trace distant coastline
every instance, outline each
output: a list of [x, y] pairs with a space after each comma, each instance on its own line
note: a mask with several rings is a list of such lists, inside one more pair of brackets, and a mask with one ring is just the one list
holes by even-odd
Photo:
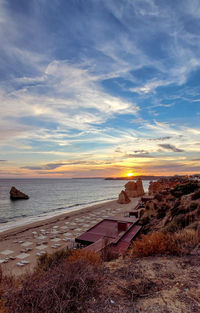
[[[189, 175], [179, 175], [164, 176], [160, 176], [146, 175], [139, 175], [137, 176], [121, 177], [108, 177], [104, 179], [107, 180], [137, 180], [139, 178], [140, 178], [145, 181], [146, 180], [151, 180], [149, 181], [154, 180], [163, 179], [168, 178], [166, 179], [175, 178], [177, 177], [180, 178], [182, 177], [183, 178], [187, 176]], [[200, 174], [192, 174], [194, 175], [190, 175], [188, 176], [195, 178], [199, 178], [200, 176]]]
[[104, 179], [107, 180], [126, 180], [124, 181], [129, 180], [138, 180], [136, 179], [141, 178], [143, 180], [156, 180], [158, 179], [167, 177], [168, 178], [172, 176], [132, 176], [130, 177], [108, 177]]

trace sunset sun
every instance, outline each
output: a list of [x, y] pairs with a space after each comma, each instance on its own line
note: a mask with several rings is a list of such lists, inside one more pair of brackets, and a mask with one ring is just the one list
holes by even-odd
[[131, 177], [135, 175], [131, 172], [130, 172], [126, 173], [127, 178], [128, 177]]

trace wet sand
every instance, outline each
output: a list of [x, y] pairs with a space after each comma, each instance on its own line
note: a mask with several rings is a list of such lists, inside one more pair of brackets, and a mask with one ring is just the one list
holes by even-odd
[[140, 198], [132, 198], [131, 202], [127, 204], [118, 204], [116, 200], [106, 202], [88, 207], [75, 211], [63, 214], [26, 225], [14, 228], [0, 233], [0, 264], [4, 273], [7, 274], [21, 275], [23, 273], [33, 270], [37, 263], [37, 260], [39, 256], [46, 252], [51, 253], [59, 249], [67, 247], [72, 247], [74, 243], [74, 239], [85, 231], [93, 226], [108, 216], [114, 216], [118, 215], [122, 216], [127, 212], [128, 212], [136, 206]]

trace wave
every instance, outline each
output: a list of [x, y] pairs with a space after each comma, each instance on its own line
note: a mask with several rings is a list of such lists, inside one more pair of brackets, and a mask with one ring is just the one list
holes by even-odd
[[117, 199], [114, 197], [110, 198], [106, 198], [99, 200], [92, 201], [88, 202], [76, 203], [69, 206], [58, 208], [55, 209], [50, 212], [53, 212], [54, 211], [70, 209], [74, 207], [83, 206], [84, 204], [84, 206], [92, 204], [97, 203], [97, 204], [102, 202]]
[[4, 218], [0, 218], [0, 223], [6, 223], [10, 220]]

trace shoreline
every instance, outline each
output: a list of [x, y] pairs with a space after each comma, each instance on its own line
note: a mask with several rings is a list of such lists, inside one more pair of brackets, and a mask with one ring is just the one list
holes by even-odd
[[[84, 213], [88, 213], [94, 210], [100, 209], [103, 206], [108, 205], [112, 205], [117, 203], [117, 200], [111, 200], [107, 201], [103, 201], [99, 203], [79, 209], [63, 213], [59, 213], [53, 216], [49, 217], [42, 217], [37, 221], [31, 221], [21, 225], [12, 227], [12, 228], [6, 230], [0, 231], [0, 240], [1, 240], [8, 236], [18, 234], [30, 229], [31, 228], [32, 229], [57, 222], [57, 221], [61, 221], [69, 218], [78, 216], [83, 214]], [[37, 218], [37, 215], [36, 217], [30, 216], [30, 220], [32, 218]]]
[[87, 206], [83, 208], [63, 213], [57, 214], [54, 216], [49, 217], [45, 218], [45, 217], [37, 221], [30, 222], [26, 224], [17, 226], [3, 231], [1, 232], [0, 230], [0, 241], [8, 236], [10, 236], [25, 232], [27, 230], [37, 228], [42, 226], [51, 224], [71, 218], [84, 215], [86, 213], [90, 213], [99, 209], [101, 210], [108, 205], [111, 209], [117, 206], [123, 210], [124, 209], [131, 210], [135, 199], [137, 202], [140, 197], [137, 198], [132, 198], [132, 201], [127, 204], [121, 204], [117, 203], [117, 200], [114, 200], [104, 201], [100, 203], [95, 204], [91, 206]]
[[50, 220], [53, 218], [59, 217], [63, 215], [69, 215], [79, 213], [83, 210], [88, 210], [86, 209], [94, 208], [99, 205], [106, 204], [117, 200], [114, 199], [110, 199], [112, 200], [103, 200], [88, 204], [82, 205], [81, 204], [79, 209], [76, 205], [71, 208], [56, 209], [56, 210], [46, 213], [41, 214], [34, 216], [26, 216], [26, 217], [15, 220], [11, 220], [4, 223], [0, 223], [0, 238], [3, 233], [8, 232], [14, 229], [25, 227], [29, 225], [42, 222], [46, 220]]
[[86, 207], [78, 210], [60, 214], [47, 219], [45, 219], [10, 229], [0, 233], [0, 261], [2, 269], [5, 274], [13, 274], [17, 276], [25, 273], [28, 271], [33, 271], [37, 264], [38, 258], [41, 255], [45, 253], [52, 253], [59, 249], [63, 249], [67, 247], [71, 248], [76, 237], [83, 233], [101, 221], [101, 220], [110, 216], [124, 216], [124, 213], [128, 212], [133, 209], [134, 209], [141, 197], [136, 198], [131, 198], [131, 202], [127, 204], [121, 204], [117, 203], [117, 199]]

